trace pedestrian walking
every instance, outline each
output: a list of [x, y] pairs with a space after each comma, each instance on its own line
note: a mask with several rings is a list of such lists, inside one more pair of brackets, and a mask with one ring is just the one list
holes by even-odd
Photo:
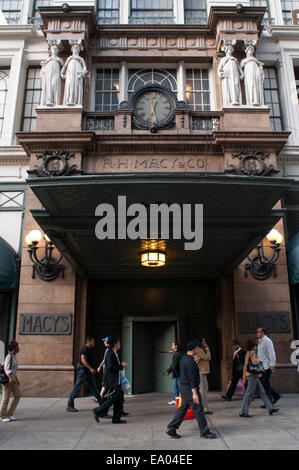
[[120, 340], [114, 337], [109, 337], [109, 348], [105, 356], [105, 362], [104, 364], [105, 370], [103, 383], [105, 390], [102, 403], [96, 408], [93, 411], [96, 422], [100, 422], [99, 418], [107, 413], [111, 405], [113, 405], [113, 412], [112, 423], [114, 424], [121, 423], [126, 423], [126, 421], [121, 419], [123, 403], [123, 396], [121, 388], [121, 372], [126, 365], [126, 362], [120, 362], [118, 354], [120, 347]]
[[173, 386], [173, 393], [172, 400], [168, 403], [169, 405], [176, 404], [176, 399], [179, 395], [180, 385], [180, 361], [184, 353], [183, 352], [182, 347], [180, 343], [176, 341], [175, 340], [172, 344], [172, 348], [173, 354], [172, 361], [170, 367], [166, 370], [165, 374], [167, 377], [170, 373], [172, 374]]
[[258, 345], [258, 352], [260, 360], [263, 363], [264, 371], [262, 375], [261, 381], [266, 392], [270, 400], [275, 404], [281, 397], [279, 393], [274, 390], [271, 386], [270, 381], [272, 373], [275, 371], [276, 360], [276, 356], [273, 343], [271, 339], [267, 336], [267, 332], [265, 328], [261, 327], [257, 329], [257, 337], [259, 338]]
[[194, 355], [198, 352], [199, 347], [197, 341], [191, 341], [186, 345], [187, 353], [182, 358], [180, 362], [181, 385], [180, 391], [182, 400], [181, 407], [178, 408], [172, 421], [167, 426], [166, 434], [173, 438], [179, 438], [181, 437], [176, 431], [181, 424], [190, 406], [191, 406], [195, 415], [199, 428], [201, 437], [209, 439], [214, 439], [217, 437], [215, 433], [210, 432], [203, 408], [201, 395], [199, 389], [200, 381], [200, 377], [197, 366], [194, 359]]
[[[98, 374], [103, 368], [102, 385], [101, 391], [100, 393], [102, 400], [105, 392], [104, 381], [105, 381], [104, 377], [105, 369], [105, 360], [106, 354], [109, 348], [110, 341], [110, 337], [111, 338], [113, 342], [113, 336], [109, 337], [109, 336], [102, 338], [103, 343], [106, 348], [103, 359], [100, 365], [97, 370]], [[122, 417], [129, 416], [130, 413], [124, 411], [124, 392], [121, 388], [122, 402], [122, 411], [121, 415]], [[99, 415], [100, 418], [111, 418], [112, 416], [108, 414], [108, 409], [105, 414]], [[98, 400], [94, 399], [95, 403], [96, 402]]]
[[[1, 384], [2, 390], [2, 399], [0, 409], [0, 422], [9, 422], [17, 420], [14, 415], [18, 404], [21, 397], [20, 388], [20, 383], [17, 376], [18, 366], [18, 362], [16, 356], [19, 352], [19, 344], [15, 341], [10, 341], [8, 345], [8, 353], [6, 357], [5, 356], [4, 371], [8, 378], [7, 382]], [[10, 405], [9, 410], [8, 407], [11, 394], [14, 396], [13, 400]]]
[[67, 411], [71, 412], [75, 412], [79, 411], [74, 407], [74, 400], [78, 395], [83, 384], [86, 383], [91, 392], [99, 403], [102, 401], [95, 379], [96, 370], [92, 367], [93, 357], [93, 349], [95, 345], [95, 338], [89, 335], [86, 339], [86, 343], [80, 351], [79, 358], [79, 369], [77, 379], [74, 387], [70, 395], [68, 400]]
[[254, 340], [248, 340], [246, 348], [247, 352], [245, 358], [243, 373], [243, 379], [242, 381], [244, 385], [247, 383], [247, 388], [242, 401], [241, 410], [239, 415], [240, 417], [249, 418], [252, 416], [248, 414], [249, 408], [256, 390], [258, 390], [260, 397], [263, 401], [265, 406], [268, 410], [268, 413], [271, 415], [278, 412], [279, 410], [273, 406], [272, 402], [267, 395], [260, 379], [261, 379], [262, 375], [261, 370], [262, 369], [260, 359], [256, 352], [256, 344]]
[[238, 383], [243, 377], [243, 370], [245, 361], [246, 351], [241, 348], [239, 341], [236, 339], [232, 341], [233, 352], [233, 366], [231, 383], [225, 395], [221, 395], [222, 398], [228, 401], [231, 401]]
[[209, 347], [206, 342], [205, 338], [202, 338], [198, 352], [195, 354], [194, 359], [198, 367], [200, 376], [200, 392], [202, 397], [204, 410], [205, 414], [210, 415], [214, 413], [208, 409], [208, 400], [207, 398], [209, 389], [207, 375], [210, 374], [210, 369], [211, 353]]

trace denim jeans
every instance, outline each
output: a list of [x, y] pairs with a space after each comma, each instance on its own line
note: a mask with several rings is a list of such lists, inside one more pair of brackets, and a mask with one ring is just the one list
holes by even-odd
[[174, 402], [179, 395], [180, 385], [180, 377], [176, 377], [178, 378], [173, 378], [173, 395], [172, 400], [173, 398]]
[[94, 396], [98, 401], [100, 404], [102, 401], [98, 388], [96, 384], [94, 376], [90, 373], [90, 371], [85, 368], [80, 367], [79, 370], [76, 382], [74, 387], [69, 397], [68, 404], [70, 406], [74, 406], [74, 399], [77, 397], [84, 382], [86, 382], [87, 385], [89, 389]]

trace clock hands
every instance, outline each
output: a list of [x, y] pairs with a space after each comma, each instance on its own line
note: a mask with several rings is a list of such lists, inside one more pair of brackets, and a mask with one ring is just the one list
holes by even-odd
[[154, 99], [151, 103], [151, 113], [150, 113], [152, 118], [152, 122], [156, 124], [157, 122], [157, 120], [155, 112], [155, 106], [157, 101], [156, 96], [155, 92], [154, 94], [153, 92], [152, 96]]

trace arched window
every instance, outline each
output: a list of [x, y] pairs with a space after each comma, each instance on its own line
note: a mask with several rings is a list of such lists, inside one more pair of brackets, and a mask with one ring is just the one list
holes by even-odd
[[2, 134], [3, 124], [4, 120], [5, 108], [6, 103], [7, 87], [7, 83], [9, 75], [9, 71], [4, 69], [0, 69], [0, 137]]
[[131, 69], [129, 72], [128, 93], [129, 97], [133, 93], [141, 88], [146, 85], [151, 84], [159, 84], [169, 89], [176, 94], [177, 90], [176, 69], [171, 69], [165, 70], [152, 68], [150, 69], [143, 69], [139, 70], [135, 69]]

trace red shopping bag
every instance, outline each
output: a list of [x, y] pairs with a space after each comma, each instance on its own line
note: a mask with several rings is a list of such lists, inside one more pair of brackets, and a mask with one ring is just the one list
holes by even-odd
[[[195, 417], [194, 413], [191, 407], [190, 407], [187, 412], [185, 416], [184, 420], [188, 420], [196, 418]], [[181, 403], [182, 399], [181, 400], [181, 395], [178, 396], [180, 397], [176, 397], [176, 407], [179, 408], [181, 407]]]

